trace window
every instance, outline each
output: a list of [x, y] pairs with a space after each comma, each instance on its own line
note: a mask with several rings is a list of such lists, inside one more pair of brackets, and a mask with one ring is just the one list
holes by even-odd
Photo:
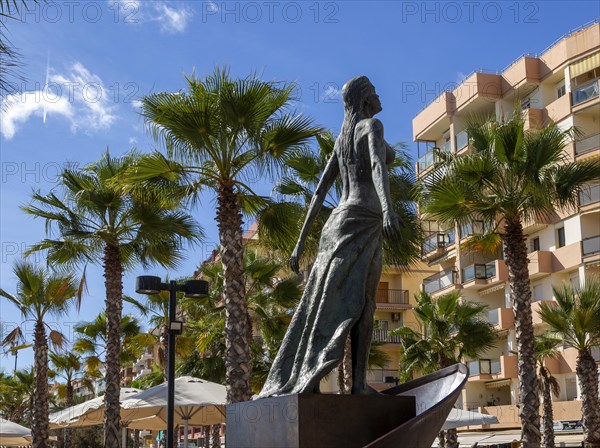
[[544, 295], [543, 286], [542, 284], [538, 284], [533, 286], [533, 300], [535, 301], [539, 301], [544, 299]]
[[558, 99], [566, 94], [566, 89], [565, 82], [566, 81], [562, 80], [560, 82], [555, 85], [556, 92], [557, 96]]
[[561, 227], [557, 229], [557, 244], [559, 248], [562, 247], [566, 246], [565, 233], [564, 227]]
[[532, 252], [539, 251], [540, 249], [540, 241], [539, 237], [536, 237], [532, 239]]

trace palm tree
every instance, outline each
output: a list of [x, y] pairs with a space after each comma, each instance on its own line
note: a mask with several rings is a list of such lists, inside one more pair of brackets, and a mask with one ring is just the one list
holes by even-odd
[[6, 299], [18, 308], [24, 321], [32, 321], [34, 325], [34, 340], [33, 345], [34, 355], [35, 389], [33, 408], [32, 432], [33, 436], [32, 446], [36, 448], [44, 448], [49, 447], [49, 429], [48, 348], [49, 340], [55, 347], [61, 347], [65, 339], [61, 333], [50, 327], [46, 320], [51, 316], [59, 316], [65, 314], [71, 302], [76, 298], [80, 299], [83, 288], [83, 282], [78, 285], [73, 276], [49, 272], [26, 261], [16, 262], [13, 269], [18, 280], [16, 296], [0, 288], [0, 296]]
[[441, 154], [442, 162], [422, 183], [423, 191], [422, 203], [427, 216], [445, 223], [463, 225], [474, 219], [484, 220], [486, 228], [501, 231], [504, 244], [504, 253], [509, 275], [510, 295], [514, 310], [517, 347], [519, 355], [519, 396], [523, 443], [528, 446], [540, 446], [538, 381], [537, 381], [527, 253], [523, 224], [552, 214], [557, 210], [576, 209], [579, 192], [588, 184], [600, 178], [600, 161], [582, 162], [569, 162], [563, 150], [574, 132], [560, 130], [554, 123], [540, 130], [524, 130], [524, 121], [519, 113], [510, 119], [502, 123], [494, 120], [470, 123], [467, 129], [473, 152], [464, 156]]
[[[130, 297], [124, 297], [125, 301], [135, 306], [147, 321], [149, 325], [147, 334], [148, 340], [145, 345], [154, 345], [158, 344], [158, 365], [165, 377], [167, 374], [167, 351], [169, 335], [169, 291], [162, 291], [157, 294], [145, 295], [145, 304]], [[180, 357], [188, 356], [194, 348], [194, 340], [185, 332], [176, 338], [176, 354]], [[178, 311], [183, 313], [196, 303], [197, 299], [191, 300], [185, 297], [183, 293], [178, 293], [177, 301], [178, 305]]]
[[[243, 279], [250, 324], [248, 337], [252, 343], [253, 369], [252, 387], [255, 392], [260, 392], [292, 317], [292, 312], [301, 297], [300, 279], [295, 275], [289, 276], [286, 264], [276, 259], [262, 257], [250, 249], [246, 249], [243, 258], [244, 275]], [[199, 274], [208, 280], [211, 287], [210, 294], [202, 308], [188, 315], [195, 322], [191, 324], [191, 328], [197, 335], [197, 350], [204, 355], [201, 359], [190, 359], [180, 371], [188, 373], [203, 373], [210, 368], [214, 372], [223, 371], [219, 366], [224, 360], [221, 351], [224, 347], [223, 329], [225, 325], [224, 309], [222, 302], [224, 287], [223, 268], [220, 262], [208, 262], [199, 267]], [[199, 362], [206, 365], [198, 366]]]
[[119, 181], [127, 168], [139, 160], [139, 155], [131, 153], [119, 158], [113, 158], [107, 150], [99, 160], [82, 169], [65, 169], [60, 177], [59, 184], [62, 189], [63, 199], [52, 192], [45, 196], [35, 193], [31, 204], [22, 208], [28, 213], [46, 220], [48, 230], [56, 226], [59, 239], [45, 239], [31, 248], [29, 253], [41, 250], [47, 251], [49, 264], [72, 266], [87, 262], [101, 263], [104, 271], [106, 296], [107, 341], [106, 345], [105, 446], [111, 448], [120, 447], [119, 391], [120, 387], [120, 325], [122, 309], [123, 272], [138, 262], [145, 264], [156, 263], [164, 267], [172, 267], [183, 258], [182, 243], [186, 241], [197, 241], [202, 232], [189, 215], [177, 209], [177, 204], [170, 202], [164, 190], [146, 184], [144, 196], [126, 190]]
[[[51, 376], [55, 378], [59, 377], [65, 380], [64, 388], [59, 387], [59, 395], [65, 399], [65, 407], [69, 407], [75, 405], [74, 389], [73, 380], [80, 380], [79, 375], [82, 369], [82, 364], [79, 357], [74, 352], [59, 353], [52, 351], [49, 356], [52, 365]], [[72, 448], [72, 434], [70, 428], [64, 428], [64, 437], [63, 448]], [[90, 381], [89, 386], [90, 390], [94, 390]]]
[[33, 367], [28, 370], [18, 370], [14, 372], [12, 376], [5, 377], [0, 374], [0, 408], [2, 411], [2, 416], [7, 419], [26, 426], [30, 426], [32, 418], [33, 406], [35, 391], [35, 375]]
[[[391, 334], [399, 336], [402, 349], [399, 363], [401, 367], [403, 380], [410, 380], [415, 373], [426, 374], [462, 361], [466, 358], [477, 358], [485, 351], [495, 346], [497, 335], [493, 327], [484, 317], [487, 306], [469, 301], [461, 301], [460, 294], [457, 290], [434, 299], [429, 294], [422, 292], [416, 295], [416, 305], [413, 311], [420, 328], [401, 327], [392, 331]], [[451, 429], [439, 434], [441, 447], [458, 448], [456, 429]]]
[[156, 177], [184, 181], [192, 195], [202, 186], [216, 192], [217, 204], [216, 220], [218, 224], [224, 277], [224, 293], [226, 312], [226, 334], [227, 396], [230, 403], [249, 400], [251, 395], [252, 364], [244, 286], [241, 280], [243, 273], [242, 211], [255, 209], [259, 199], [247, 183], [258, 175], [276, 172], [290, 151], [303, 145], [321, 130], [307, 117], [293, 114], [290, 110], [294, 85], [260, 80], [254, 76], [238, 79], [231, 78], [227, 69], [217, 69], [201, 81], [192, 76], [186, 78], [187, 89], [174, 93], [163, 92], [149, 95], [142, 99], [141, 111], [155, 139], [164, 143], [169, 157], [175, 158], [178, 162], [170, 161], [157, 152], [132, 169], [131, 181], [145, 180]]
[[549, 325], [551, 331], [569, 345], [578, 351], [576, 372], [581, 388], [583, 415], [584, 438], [585, 446], [596, 448], [600, 447], [600, 407], [598, 395], [599, 386], [597, 365], [591, 353], [592, 347], [600, 344], [600, 280], [596, 278], [587, 278], [583, 287], [579, 289], [565, 283], [561, 288], [553, 288], [556, 306], [544, 303], [540, 305], [539, 313], [543, 321]]
[[[84, 355], [83, 364], [88, 374], [93, 377], [101, 377], [101, 367], [105, 366], [108, 341], [107, 336], [107, 319], [105, 313], [100, 313], [95, 319], [89, 322], [81, 322], [74, 326], [74, 332], [78, 335], [73, 345], [73, 351], [79, 355]], [[147, 334], [142, 332], [140, 323], [134, 316], [126, 315], [121, 318], [119, 335], [121, 348], [119, 355], [120, 359], [120, 365], [126, 365], [131, 364], [137, 360], [142, 350], [149, 344], [153, 343], [153, 337]]]
[[543, 410], [543, 436], [544, 448], [555, 448], [553, 421], [552, 394], [557, 398], [561, 390], [558, 382], [545, 365], [545, 360], [556, 358], [558, 355], [557, 347], [562, 341], [548, 334], [544, 334], [535, 337], [535, 345], [536, 359], [538, 363], [538, 367], [540, 387], [540, 394], [542, 398]]

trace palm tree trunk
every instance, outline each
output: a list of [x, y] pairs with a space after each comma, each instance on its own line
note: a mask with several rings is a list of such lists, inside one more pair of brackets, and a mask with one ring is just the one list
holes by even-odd
[[[74, 393], [72, 381], [71, 379], [68, 379], [66, 386], [66, 407], [70, 407], [74, 405]], [[72, 428], [64, 428], [64, 441], [63, 448], [72, 448]]]
[[219, 448], [221, 447], [220, 438], [220, 430], [221, 426], [220, 424], [216, 424], [211, 426], [211, 430], [212, 446], [211, 448]]
[[120, 405], [119, 401], [120, 391], [120, 331], [122, 308], [122, 262], [119, 246], [107, 244], [105, 248], [104, 261], [104, 269], [106, 296], [106, 316], [107, 326], [105, 363], [106, 367], [105, 379], [106, 387], [104, 399], [105, 408], [104, 423], [105, 440], [104, 444], [105, 448], [119, 448], [121, 444], [120, 421]]
[[48, 398], [48, 344], [45, 329], [44, 322], [40, 320], [36, 322], [34, 336], [34, 354], [35, 376], [35, 386], [33, 403], [32, 440], [32, 446], [35, 448], [45, 448], [49, 447], [49, 409]]
[[204, 427], [203, 425], [204, 441], [204, 447], [202, 448], [210, 448], [210, 440], [211, 426], [209, 425], [205, 425]]
[[579, 351], [576, 367], [576, 371], [581, 387], [581, 391], [583, 414], [584, 447], [589, 448], [596, 448], [600, 447], [600, 416], [598, 392], [599, 388], [598, 383], [598, 369], [594, 359], [589, 351]]
[[445, 431], [445, 436], [446, 448], [459, 448], [459, 445], [457, 432], [456, 428], [452, 428]]
[[505, 256], [509, 274], [510, 293], [515, 317], [515, 328], [518, 358], [519, 392], [520, 415], [522, 429], [520, 438], [525, 448], [539, 448], [541, 442], [538, 385], [534, 344], [534, 336], [531, 305], [531, 293], [528, 267], [527, 250], [521, 222], [518, 218], [507, 219], [505, 225]]
[[440, 431], [438, 434], [438, 447], [441, 448], [446, 448], [446, 444], [445, 437], [446, 436], [445, 431]]
[[543, 365], [540, 368], [540, 375], [541, 379], [540, 386], [542, 390], [543, 408], [543, 422], [544, 430], [543, 434], [544, 448], [555, 448], [554, 432], [553, 425], [553, 418], [552, 395], [549, 376], [549, 373]]
[[344, 354], [341, 362], [338, 368], [338, 385], [340, 394], [350, 394], [352, 387], [352, 359], [351, 346], [350, 335], [348, 335], [344, 347]]
[[223, 268], [223, 285], [226, 313], [225, 331], [226, 347], [226, 369], [227, 403], [233, 403], [250, 400], [252, 395], [251, 390], [252, 364], [248, 329], [249, 325], [243, 274], [243, 258], [242, 219], [238, 197], [231, 182], [220, 186], [218, 193], [217, 219], [222, 252], [221, 256]]

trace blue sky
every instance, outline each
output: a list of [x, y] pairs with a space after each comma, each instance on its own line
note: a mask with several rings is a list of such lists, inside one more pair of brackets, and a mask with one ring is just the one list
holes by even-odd
[[[378, 1], [298, 2], [276, 1], [241, 2], [100, 0], [49, 3], [36, 6], [19, 21], [5, 21], [10, 39], [23, 55], [25, 82], [19, 84], [24, 93], [5, 98], [11, 105], [0, 116], [0, 238], [1, 244], [0, 287], [14, 293], [15, 279], [11, 267], [27, 246], [44, 238], [44, 224], [21, 213], [18, 207], [27, 202], [33, 189], [49, 192], [60, 169], [67, 163], [81, 166], [97, 159], [107, 146], [115, 156], [135, 147], [144, 152], [155, 148], [136, 110], [135, 100], [150, 92], [178, 90], [184, 86], [183, 74], [206, 75], [216, 66], [229, 66], [233, 75], [245, 76], [254, 71], [265, 79], [296, 81], [299, 87], [298, 112], [312, 116], [318, 124], [338, 132], [343, 112], [339, 91], [346, 80], [361, 73], [370, 77], [379, 92], [384, 109], [380, 116], [389, 142], [409, 141], [414, 158], [416, 149], [412, 142], [411, 119], [446, 87], [454, 85], [476, 68], [501, 70], [524, 53], [538, 53], [569, 31], [599, 17], [600, 5], [597, 1], [499, 2], [406, 2]], [[206, 196], [194, 213], [207, 232], [206, 244], [190, 251], [187, 261], [174, 273], [155, 269], [149, 273], [174, 277], [190, 273], [218, 242], [212, 197]], [[103, 277], [98, 267], [88, 268], [89, 293], [79, 314], [74, 311], [54, 324], [69, 336], [74, 322], [91, 319], [104, 307]], [[15, 308], [0, 299], [0, 318], [5, 331], [21, 321]], [[133, 295], [134, 278], [140, 270], [128, 274], [124, 282], [125, 292]], [[13, 358], [0, 355], [0, 370], [11, 371]], [[29, 349], [19, 357], [19, 367], [30, 365], [33, 357]], [[261, 180], [256, 190], [269, 194], [271, 183]], [[25, 326], [30, 338], [32, 325]]]

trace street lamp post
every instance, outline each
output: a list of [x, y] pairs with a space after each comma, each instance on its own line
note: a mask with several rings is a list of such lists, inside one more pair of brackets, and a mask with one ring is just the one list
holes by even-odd
[[136, 292], [140, 294], [144, 294], [148, 295], [157, 294], [161, 291], [169, 291], [169, 302], [168, 345], [167, 350], [168, 354], [167, 393], [167, 439], [166, 448], [173, 448], [174, 436], [174, 404], [175, 382], [175, 342], [176, 336], [182, 332], [183, 322], [176, 320], [176, 293], [179, 291], [184, 293], [187, 297], [196, 298], [204, 297], [208, 295], [208, 282], [201, 280], [190, 280], [180, 284], [173, 280], [168, 283], [163, 283], [159, 277], [151, 276], [140, 276], [136, 278]]

